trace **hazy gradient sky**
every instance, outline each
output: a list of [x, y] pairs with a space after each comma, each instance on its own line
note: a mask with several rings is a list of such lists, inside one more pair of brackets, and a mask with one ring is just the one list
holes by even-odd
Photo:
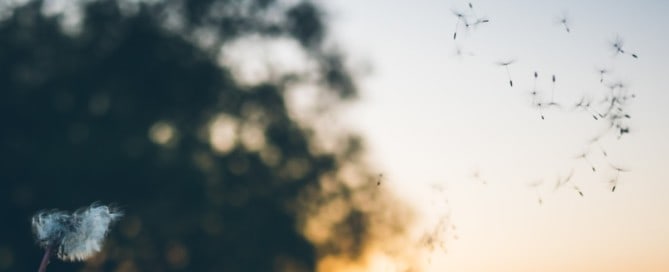
[[[474, 1], [477, 15], [488, 17], [492, 22], [473, 31], [460, 32], [457, 43], [452, 38], [456, 20], [450, 9], [466, 10], [467, 1], [423, 0], [329, 0], [321, 2], [329, 7], [334, 37], [355, 61], [365, 60], [372, 64], [373, 73], [362, 80], [362, 100], [346, 113], [346, 119], [367, 137], [371, 158], [386, 175], [387, 183], [429, 216], [443, 214], [424, 200], [430, 184], [437, 183], [445, 186], [452, 221], [459, 239], [447, 241], [448, 254], [435, 256], [430, 271], [669, 271], [669, 78], [665, 67], [669, 62], [669, 1], [550, 1], [542, 0]], [[585, 162], [572, 158], [585, 148], [585, 142], [606, 127], [604, 122], [594, 120], [584, 113], [545, 111], [546, 120], [540, 120], [538, 111], [529, 106], [532, 74], [536, 69], [540, 75], [540, 90], [550, 90], [549, 74], [557, 75], [556, 101], [572, 104], [584, 93], [597, 98], [606, 90], [600, 84], [596, 66], [613, 68], [611, 79], [624, 81], [637, 96], [630, 108], [632, 133], [619, 140], [609, 136], [603, 143], [610, 157], [592, 158], [599, 171], [593, 174]], [[552, 186], [558, 175], [565, 175], [575, 168], [574, 183], [580, 186], [586, 196], [582, 197], [569, 187], [554, 192]], [[614, 57], [607, 43], [617, 34], [625, 39], [625, 49], [639, 53], [638, 61], [626, 55]], [[623, 174], [614, 194], [606, 182], [616, 173], [609, 169], [605, 159], [632, 170]], [[492, 63], [511, 57], [519, 60], [510, 67], [515, 87], [509, 88], [506, 71]], [[565, 12], [571, 20], [572, 32], [568, 34], [554, 21]], [[539, 188], [544, 204], [538, 205], [537, 192], [526, 185], [534, 180], [544, 180], [550, 184]], [[456, 43], [475, 56], [455, 56]], [[488, 184], [482, 184], [470, 177], [477, 168]]]

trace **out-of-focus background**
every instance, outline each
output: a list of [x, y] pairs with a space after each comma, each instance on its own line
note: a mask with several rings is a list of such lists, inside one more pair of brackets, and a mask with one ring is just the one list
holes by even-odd
[[[32, 240], [29, 217], [41, 209], [73, 210], [96, 201], [118, 205], [127, 215], [113, 228], [102, 252], [83, 263], [51, 262], [48, 271], [666, 271], [669, 267], [669, 174], [663, 169], [669, 159], [668, 84], [663, 65], [669, 62], [667, 32], [669, 4], [661, 1], [440, 1], [156, 0], [3, 0], [0, 9], [0, 271], [29, 271], [37, 269], [42, 253]], [[499, 63], [514, 60], [506, 67]]]
[[[667, 32], [669, 3], [662, 1], [523, 1], [439, 1], [364, 1], [327, 1], [334, 18], [332, 28], [338, 41], [345, 44], [353, 59], [364, 59], [373, 64], [373, 74], [361, 81], [361, 98], [347, 117], [365, 136], [371, 157], [388, 179], [424, 216], [421, 221], [426, 231], [445, 214], [456, 228], [443, 236], [447, 238], [445, 249], [432, 257], [428, 271], [669, 271], [669, 173], [666, 169], [669, 161], [669, 78], [664, 74], [669, 61]], [[606, 111], [611, 88], [632, 97], [623, 109], [632, 118], [622, 118], [630, 131], [619, 138], [608, 117], [593, 120], [594, 111]], [[532, 105], [532, 101], [549, 102], [553, 86], [552, 75], [556, 76], [554, 99], [562, 108]], [[514, 85], [510, 88], [507, 71], [496, 62], [516, 59], [508, 68]], [[435, 194], [449, 201], [445, 209], [434, 208]], [[554, 190], [558, 179], [564, 180], [573, 171], [569, 184]], [[617, 35], [626, 54], [616, 53], [614, 46]], [[574, 107], [583, 98], [592, 103], [589, 109]], [[470, 27], [456, 17], [454, 11], [463, 14]], [[474, 25], [479, 18], [486, 18], [490, 22]], [[610, 164], [628, 171], [619, 174]], [[434, 184], [443, 189], [444, 193], [436, 193]], [[561, 19], [565, 19], [570, 32], [566, 31]], [[458, 33], [454, 41], [453, 35], [459, 20]], [[589, 162], [578, 157], [586, 152]], [[534, 71], [538, 74], [535, 88]], [[599, 142], [590, 141], [601, 135]]]
[[[362, 159], [363, 145], [360, 135], [332, 126], [322, 129], [314, 124], [330, 122], [338, 105], [349, 103], [359, 95], [354, 76], [342, 51], [326, 43], [328, 24], [321, 6], [312, 2], [260, 0], [242, 1], [211, 0], [197, 1], [0, 1], [0, 160], [2, 187], [0, 191], [0, 271], [36, 271], [42, 254], [31, 238], [30, 218], [37, 210], [58, 208], [70, 211], [97, 201], [114, 204], [127, 214], [113, 229], [102, 253], [83, 263], [52, 262], [47, 271], [316, 271], [325, 259], [342, 263], [358, 261], [381, 238], [390, 241], [406, 232], [404, 222], [411, 219], [410, 209], [386, 191], [377, 190], [376, 176]], [[311, 100], [292, 98], [301, 90]]]

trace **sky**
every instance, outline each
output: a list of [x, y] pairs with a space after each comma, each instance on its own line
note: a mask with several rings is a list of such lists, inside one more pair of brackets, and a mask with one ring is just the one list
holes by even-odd
[[[449, 221], [456, 227], [449, 230], [445, 253], [433, 254], [427, 271], [669, 271], [669, 173], [666, 168], [669, 157], [669, 82], [664, 65], [669, 62], [665, 49], [669, 47], [669, 1], [557, 1], [537, 0], [480, 1], [472, 2], [477, 17], [488, 17], [490, 22], [467, 32], [460, 24], [457, 40], [452, 40], [457, 19], [450, 11], [454, 9], [468, 12], [467, 1], [423, 0], [322, 0], [328, 9], [333, 40], [346, 51], [352, 63], [368, 63], [372, 71], [360, 79], [361, 99], [344, 111], [342, 119], [364, 135], [369, 150], [368, 157], [383, 174], [388, 188], [395, 191], [421, 212], [425, 227], [441, 215], [450, 214]], [[598, 170], [594, 173], [586, 161], [575, 157], [586, 150], [588, 141], [606, 128], [606, 121], [592, 119], [586, 112], [546, 109], [541, 112], [530, 105], [534, 71], [538, 71], [537, 87], [546, 98], [552, 87], [550, 76], [556, 75], [554, 97], [560, 103], [572, 105], [583, 96], [597, 98], [609, 90], [601, 84], [596, 67], [613, 69], [604, 82], [624, 82], [629, 92], [637, 95], [628, 106], [630, 133], [618, 139], [614, 134], [607, 135], [598, 146], [589, 146], [590, 161]], [[625, 39], [624, 50], [638, 54], [638, 60], [626, 55], [615, 55], [608, 43], [617, 35]], [[608, 163], [627, 168], [628, 172], [621, 173], [615, 193], [608, 182], [617, 174]], [[434, 184], [445, 189], [438, 197], [448, 201], [446, 208], [432, 204]], [[574, 171], [571, 185], [555, 190], [553, 185], [558, 177], [564, 177]], [[494, 62], [515, 58], [509, 70], [514, 86], [510, 87], [506, 70]], [[564, 13], [569, 20], [569, 34], [557, 21]], [[532, 189], [528, 184], [540, 182], [540, 186]], [[461, 47], [462, 57], [456, 54], [456, 47]], [[577, 186], [584, 195], [580, 196], [573, 186]]]

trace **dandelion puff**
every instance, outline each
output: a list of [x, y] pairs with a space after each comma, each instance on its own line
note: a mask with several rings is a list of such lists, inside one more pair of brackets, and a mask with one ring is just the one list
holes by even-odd
[[45, 271], [50, 258], [54, 254], [60, 259], [64, 261], [81, 261], [86, 259], [97, 253], [101, 250], [104, 239], [108, 233], [110, 225], [122, 217], [122, 212], [108, 206], [96, 204], [93, 204], [88, 207], [82, 208], [71, 214], [57, 210], [38, 212], [32, 219], [32, 226], [36, 241], [41, 247], [45, 249], [45, 254], [41, 264], [39, 271]]
[[38, 212], [32, 219], [32, 226], [36, 241], [41, 248], [45, 248], [57, 246], [60, 242], [65, 233], [69, 231], [70, 226], [70, 215], [58, 210], [52, 210], [50, 211], [46, 211]]
[[69, 261], [80, 261], [88, 258], [101, 250], [103, 241], [107, 234], [111, 223], [119, 219], [122, 214], [106, 206], [100, 205], [93, 205], [85, 209], [81, 209], [74, 213], [71, 218], [71, 222], [74, 230], [65, 234], [57, 252], [58, 258]]

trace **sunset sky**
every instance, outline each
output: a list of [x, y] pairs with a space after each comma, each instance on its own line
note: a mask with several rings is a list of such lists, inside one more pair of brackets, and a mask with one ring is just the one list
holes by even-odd
[[[447, 238], [447, 253], [433, 255], [429, 271], [669, 271], [669, 77], [667, 73], [669, 38], [669, 1], [575, 1], [520, 0], [472, 2], [477, 16], [490, 18], [490, 22], [468, 32], [460, 25], [457, 41], [452, 40], [457, 18], [451, 13], [452, 9], [469, 12], [466, 1], [424, 0], [329, 0], [320, 2], [328, 7], [333, 39], [348, 53], [352, 63], [369, 63], [372, 72], [361, 80], [361, 99], [344, 112], [343, 121], [352, 125], [366, 137], [370, 159], [384, 174], [388, 188], [397, 191], [424, 214], [427, 222], [433, 217], [450, 213], [450, 221], [457, 227]], [[574, 158], [585, 150], [588, 141], [606, 128], [606, 121], [592, 119], [587, 112], [544, 110], [545, 120], [541, 120], [539, 110], [530, 106], [534, 70], [539, 72], [537, 87], [546, 96], [551, 89], [550, 75], [556, 75], [555, 100], [571, 106], [583, 95], [598, 99], [609, 90], [600, 83], [597, 67], [613, 69], [604, 82], [624, 82], [636, 97], [628, 106], [630, 133], [618, 140], [613, 132], [600, 141], [608, 156], [602, 156], [600, 147], [590, 146], [591, 161], [598, 171], [592, 172], [586, 161]], [[425, 200], [433, 183], [446, 188], [441, 196], [449, 202], [446, 212]], [[608, 44], [617, 34], [625, 40], [624, 49], [640, 56], [616, 55]], [[630, 170], [620, 175], [616, 191], [612, 192], [608, 181], [616, 175], [609, 162]], [[571, 185], [555, 190], [553, 186], [558, 176], [566, 177], [573, 168], [574, 174]], [[515, 87], [509, 87], [506, 69], [493, 63], [507, 59], [517, 59], [509, 68]], [[563, 14], [567, 15], [570, 34], [557, 21]], [[527, 185], [539, 181], [545, 182], [534, 190]], [[463, 57], [456, 54], [456, 46], [462, 47]], [[583, 193], [582, 198], [572, 186], [577, 185]]]

